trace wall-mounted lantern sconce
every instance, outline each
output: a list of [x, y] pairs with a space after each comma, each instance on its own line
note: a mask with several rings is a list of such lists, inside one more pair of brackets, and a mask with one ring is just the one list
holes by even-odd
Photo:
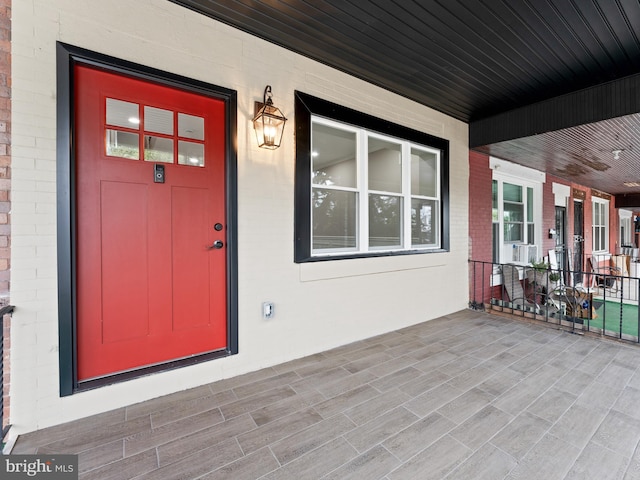
[[285, 124], [287, 120], [279, 109], [273, 106], [272, 97], [271, 86], [267, 85], [264, 91], [263, 102], [255, 102], [255, 115], [253, 119], [253, 124], [259, 147], [270, 149], [277, 149], [280, 145], [282, 138]]

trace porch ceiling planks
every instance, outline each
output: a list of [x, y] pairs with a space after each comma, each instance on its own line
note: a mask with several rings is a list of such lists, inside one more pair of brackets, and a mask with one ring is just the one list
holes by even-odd
[[[449, 0], [373, 0], [366, 2], [354, 0], [289, 0], [277, 2], [245, 0], [169, 0], [254, 35], [469, 123], [472, 135], [482, 122], [495, 130], [506, 128], [507, 122], [499, 123], [500, 115], [640, 73], [640, 4], [635, 0], [549, 0], [542, 2], [531, 0]], [[543, 127], [501, 141], [476, 139], [472, 147], [521, 164], [539, 167], [550, 173], [612, 193], [640, 193], [640, 187], [623, 187], [623, 181], [636, 176], [636, 170], [627, 170], [637, 159], [628, 152], [640, 150], [639, 133], [616, 122], [600, 122], [612, 117], [611, 104], [625, 99], [618, 95], [603, 98], [589, 107], [600, 121], [586, 130], [577, 126], [594, 121], [580, 120], [579, 124], [566, 126], [574, 132], [546, 133], [558, 129], [553, 119], [568, 113], [550, 102], [543, 113], [532, 113], [519, 119], [519, 123], [541, 122]], [[620, 162], [613, 159], [613, 149], [625, 149]], [[638, 107], [632, 106], [623, 115], [638, 113]], [[576, 177], [568, 174], [585, 169], [586, 173]], [[616, 136], [625, 138], [623, 144], [615, 140]], [[618, 129], [611, 137], [606, 131]], [[605, 172], [601, 164], [609, 165]]]

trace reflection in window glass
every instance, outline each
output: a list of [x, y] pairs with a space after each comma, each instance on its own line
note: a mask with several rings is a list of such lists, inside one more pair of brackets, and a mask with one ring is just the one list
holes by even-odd
[[533, 188], [529, 187], [527, 187], [527, 222], [532, 222], [534, 221], [533, 214]]
[[353, 192], [314, 188], [312, 202], [313, 233], [312, 244], [312, 250], [353, 249], [357, 247], [356, 237], [357, 225], [357, 194]]
[[522, 186], [508, 183], [504, 181], [503, 188], [503, 195], [504, 201], [523, 203]]
[[322, 185], [355, 188], [357, 184], [356, 177], [356, 132], [344, 130], [321, 124], [312, 124], [312, 158], [313, 184]]
[[109, 156], [139, 160], [139, 135], [133, 133], [107, 129], [106, 134], [106, 155]]
[[380, 139], [369, 137], [368, 144], [368, 173], [369, 189], [373, 190], [398, 193], [402, 193], [402, 176], [401, 145]]
[[411, 211], [412, 231], [412, 246], [420, 246], [436, 244], [439, 237], [439, 229], [437, 213], [438, 209], [437, 201], [433, 200], [417, 199], [412, 199]]
[[411, 191], [412, 195], [417, 195], [433, 197], [437, 197], [437, 184], [438, 180], [437, 161], [437, 154], [412, 148], [411, 153]]
[[523, 242], [523, 223], [508, 223], [504, 222], [504, 241], [508, 243], [509, 242]]
[[173, 124], [173, 112], [171, 111], [148, 106], [144, 106], [144, 130], [147, 131], [169, 135], [173, 135], [174, 131]]
[[527, 244], [535, 244], [535, 234], [534, 211], [534, 203], [533, 199], [534, 193], [532, 187], [527, 187], [526, 192], [527, 190], [527, 220], [526, 218], [527, 226]]
[[607, 213], [608, 209], [608, 202], [604, 202], [595, 198], [592, 200], [593, 214], [593, 242], [592, 251], [606, 251], [608, 248], [608, 244], [607, 240], [608, 236], [608, 217]]
[[523, 222], [524, 217], [523, 212], [523, 208], [524, 208], [522, 204], [518, 204], [506, 202], [504, 204], [504, 222]]
[[199, 140], [204, 140], [204, 118], [186, 114], [178, 113], [178, 135], [181, 137]]
[[393, 196], [369, 194], [369, 244], [371, 248], [380, 247], [402, 247], [402, 198]]
[[178, 141], [178, 163], [183, 165], [198, 166], [202, 167], [205, 165], [204, 154], [204, 144], [194, 143], [195, 142]]
[[[448, 169], [441, 163], [447, 158], [448, 142], [405, 129], [399, 126], [389, 131], [397, 134], [408, 133], [408, 140], [384, 134], [385, 130], [369, 130], [359, 125], [344, 123], [328, 114], [336, 107], [328, 105], [323, 116], [310, 115], [308, 126], [296, 145], [296, 219], [296, 241], [295, 256], [296, 262], [303, 262], [348, 257], [398, 254], [400, 250], [409, 253], [426, 252], [448, 247], [448, 234], [443, 241], [443, 221], [448, 222], [448, 215], [443, 216], [443, 204], [448, 204], [448, 189], [442, 187], [448, 182]], [[369, 122], [355, 116], [351, 120]], [[307, 207], [298, 203], [306, 198]], [[384, 125], [383, 121], [372, 125]]]
[[512, 184], [505, 182], [503, 184], [503, 208], [504, 242], [523, 242], [524, 238], [525, 206], [523, 202], [523, 186]]
[[135, 129], [139, 128], [140, 121], [139, 112], [139, 105], [135, 103], [127, 102], [110, 98], [106, 98], [106, 123], [109, 125]]
[[144, 141], [144, 157], [145, 161], [172, 163], [174, 158], [173, 144], [173, 140], [167, 138], [151, 136], [145, 136]]
[[492, 180], [492, 222], [499, 222], [498, 199], [498, 184], [496, 180]]
[[524, 205], [519, 204], [504, 202], [504, 215], [503, 213], [505, 233], [504, 231], [504, 237], [505, 242], [520, 242], [524, 241], [523, 229], [524, 211]]

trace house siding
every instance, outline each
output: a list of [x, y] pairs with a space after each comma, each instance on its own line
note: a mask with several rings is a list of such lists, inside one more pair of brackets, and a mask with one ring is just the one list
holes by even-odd
[[[110, 0], [22, 0], [13, 7], [13, 125], [12, 302], [16, 307], [12, 336], [11, 436], [113, 409], [172, 392], [242, 374], [465, 309], [468, 302], [468, 194], [469, 178], [468, 125], [452, 118], [164, 0]], [[181, 369], [164, 372], [60, 398], [59, 391], [56, 244], [56, 40], [65, 43], [228, 88], [237, 91], [239, 340], [239, 354]], [[295, 147], [294, 91], [298, 90], [450, 141], [450, 252], [369, 258], [298, 265], [293, 262], [293, 215]], [[254, 101], [261, 100], [266, 83], [272, 86], [274, 103], [291, 119], [286, 127], [282, 147], [274, 151], [258, 149], [251, 123]], [[268, 300], [275, 303], [275, 317], [267, 322], [261, 318], [261, 303]]]
[[[11, 64], [11, 0], [0, 0], [0, 306], [4, 306], [10, 303], [9, 293], [10, 289], [11, 215]], [[11, 341], [11, 315], [5, 315], [2, 325], [3, 357], [0, 361], [3, 361], [3, 422], [2, 428], [10, 423], [10, 401], [11, 367], [10, 363]]]

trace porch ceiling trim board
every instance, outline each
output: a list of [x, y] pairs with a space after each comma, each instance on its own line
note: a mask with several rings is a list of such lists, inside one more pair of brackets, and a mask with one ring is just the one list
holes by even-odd
[[542, 134], [548, 132], [607, 120], [640, 112], [640, 74], [612, 81], [502, 113], [491, 117], [473, 121], [469, 125], [469, 147], [475, 149], [491, 144]]

